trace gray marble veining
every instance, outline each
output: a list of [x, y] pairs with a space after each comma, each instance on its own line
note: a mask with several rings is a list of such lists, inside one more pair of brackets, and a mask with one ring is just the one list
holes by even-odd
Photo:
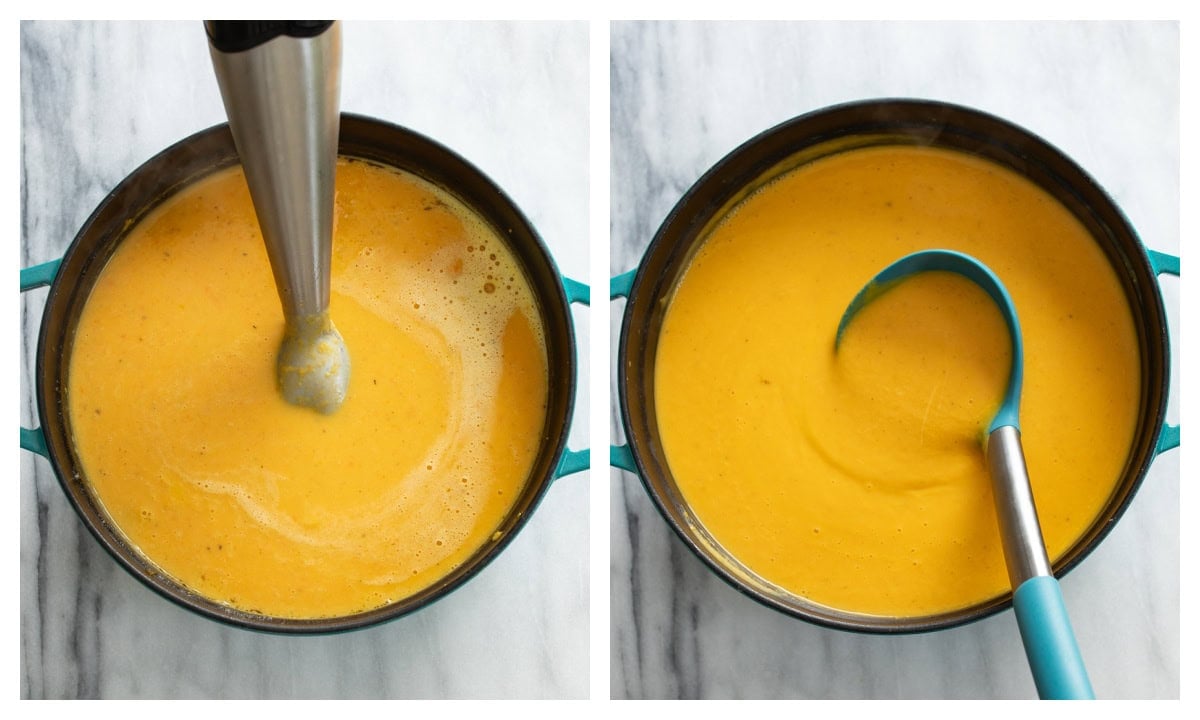
[[[916, 95], [973, 105], [1031, 128], [1075, 158], [1113, 195], [1151, 249], [1179, 252], [1179, 29], [1171, 23], [611, 23], [611, 274], [634, 268], [654, 231], [680, 195], [714, 162], [749, 137], [796, 114], [847, 99]], [[556, 482], [528, 526], [501, 557], [464, 588], [419, 613], [377, 628], [340, 636], [301, 639], [261, 635], [219, 626], [167, 603], [120, 570], [81, 527], [44, 459], [20, 456], [21, 697], [583, 697], [588, 691], [586, 475]], [[1033, 689], [1011, 613], [941, 633], [888, 638], [819, 629], [763, 608], [718, 580], [675, 539], [632, 474], [611, 471], [611, 692], [614, 697], [1032, 697]], [[586, 23], [347, 24], [343, 108], [410, 126], [461, 152], [505, 188], [538, 227], [565, 275], [586, 279], [588, 154], [587, 29]], [[162, 147], [224, 118], [197, 23], [23, 23], [21, 27], [21, 265], [58, 258], [91, 210], [119, 180]], [[1094, 684], [1101, 697], [1179, 697], [1179, 452], [1158, 457], [1134, 502], [1107, 540], [1062, 583]], [[32, 374], [44, 289], [22, 297], [21, 422], [35, 425]], [[1179, 337], [1179, 282], [1162, 281], [1173, 337]], [[622, 305], [614, 302], [609, 319], [614, 355]], [[1172, 388], [1179, 388], [1178, 349], [1173, 351]], [[589, 444], [577, 421], [571, 447]], [[576, 404], [577, 417], [588, 417], [586, 392]], [[1179, 399], [1172, 397], [1167, 417], [1177, 422]], [[621, 437], [616, 404], [612, 405], [614, 436]], [[587, 358], [586, 332], [580, 332], [580, 358]]]
[[[790, 117], [838, 102], [875, 97], [924, 97], [973, 106], [1030, 128], [1075, 159], [1116, 199], [1149, 248], [1179, 254], [1179, 26], [1171, 23], [908, 23], [614, 22], [611, 26], [611, 274], [635, 268], [655, 231], [682, 193], [712, 164], [752, 136]], [[859, 635], [815, 627], [760, 606], [717, 578], [675, 538], [633, 475], [613, 469], [611, 495], [611, 694], [618, 698], [1031, 698], [1036, 696], [1011, 610], [970, 625], [937, 633], [896, 637]], [[1063, 580], [1063, 590], [1096, 693], [1103, 698], [1172, 698], [1180, 696], [1179, 458], [1178, 450], [1159, 455], [1127, 513], [1097, 550]], [[1172, 337], [1179, 338], [1179, 281], [1162, 278]], [[623, 303], [617, 302], [610, 322], [615, 357]], [[1172, 350], [1172, 395], [1179, 387], [1177, 340]], [[622, 438], [618, 406], [613, 402], [613, 435]], [[1167, 419], [1178, 423], [1178, 397], [1171, 397]]]
[[[21, 452], [21, 487], [20, 694], [26, 698], [496, 698], [587, 697], [589, 683], [587, 473], [557, 480], [529, 523], [501, 556], [462, 588], [426, 609], [385, 625], [344, 635], [309, 638], [270, 636], [226, 627], [185, 612], [144, 587], [116, 565], [82, 527], [44, 459]], [[538, 228], [564, 275], [587, 280], [588, 184], [588, 28], [586, 23], [345, 23], [342, 108], [408, 126], [456, 150], [498, 182]], [[97, 22], [26, 22], [20, 28], [21, 160], [21, 262], [23, 267], [60, 257], [89, 213], [122, 178], [161, 149], [224, 118], [201, 22], [179, 23]], [[22, 296], [21, 423], [36, 426], [32, 375], [45, 289]], [[571, 447], [587, 446], [585, 421], [571, 433]], [[580, 382], [576, 417], [587, 417], [586, 382]], [[578, 353], [587, 356], [586, 336], [580, 335]]]

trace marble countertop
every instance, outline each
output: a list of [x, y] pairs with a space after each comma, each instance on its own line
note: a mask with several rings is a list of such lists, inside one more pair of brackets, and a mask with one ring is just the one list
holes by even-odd
[[[616, 22], [611, 26], [611, 274], [635, 268], [655, 231], [677, 200], [706, 169], [748, 138], [790, 117], [838, 102], [877, 97], [920, 97], [974, 106], [1030, 129], [1070, 155], [1107, 189], [1151, 249], [1179, 254], [1179, 76], [1179, 25], [1168, 23], [782, 23]], [[1036, 696], [1011, 610], [951, 631], [894, 637], [860, 635], [825, 629], [786, 617], [742, 596], [715, 576], [673, 535], [633, 474], [611, 470], [611, 694], [620, 698], [1031, 698]], [[1159, 455], [1126, 514], [1096, 551], [1063, 579], [1062, 588], [1098, 698], [1178, 698], [1180, 693], [1180, 617], [1179, 452]], [[1161, 280], [1173, 338], [1179, 338], [1179, 283], [1170, 277]], [[1169, 421], [1178, 423], [1179, 341], [1173, 345]], [[609, 322], [615, 355], [623, 302], [616, 302]], [[619, 409], [614, 401], [612, 433], [621, 438]]]
[[[589, 686], [588, 472], [559, 479], [507, 550], [465, 586], [422, 611], [384, 625], [344, 635], [305, 638], [269, 636], [218, 625], [168, 603], [122, 571], [83, 528], [44, 458], [20, 453], [20, 696], [27, 698], [586, 698]], [[584, 23], [345, 23], [341, 109], [394, 121], [433, 138], [471, 160], [502, 187], [538, 228], [565, 276], [588, 280], [588, 24]], [[165, 146], [225, 119], [201, 23], [101, 22], [27, 22], [20, 25], [21, 191], [21, 265], [28, 266], [61, 257], [87, 215], [122, 178]], [[34, 426], [32, 370], [46, 289], [25, 293], [21, 305], [21, 423]], [[587, 358], [586, 314], [576, 311], [580, 358]], [[575, 417], [588, 417], [587, 382], [580, 382]], [[586, 422], [575, 422], [570, 447], [587, 447]]]
[[[589, 164], [589, 118], [610, 117], [611, 265], [590, 270], [592, 284], [635, 267], [657, 227], [682, 193], [711, 165], [746, 139], [787, 118], [837, 102], [887, 95], [932, 98], [974, 106], [1030, 128], [1075, 159], [1113, 195], [1149, 248], [1179, 254], [1179, 28], [1172, 23], [793, 23], [593, 22], [610, 29], [611, 108], [589, 109], [589, 23], [345, 23], [342, 109], [391, 120], [434, 138], [470, 159], [507, 191], [538, 228], [565, 276], [589, 280], [589, 228], [589, 186], [604, 174]], [[557, 481], [527, 526], [500, 557], [461, 589], [409, 617], [352, 634], [307, 638], [268, 636], [221, 626], [167, 603], [121, 570], [83, 528], [44, 458], [20, 453], [20, 696], [30, 698], [581, 698], [606, 674], [613, 698], [1029, 698], [1035, 695], [1011, 611], [947, 632], [896, 637], [865, 636], [818, 628], [757, 605], [719, 580], [674, 537], [633, 474], [610, 470], [610, 664], [606, 669], [589, 662], [589, 513], [587, 472]], [[88, 214], [121, 179], [158, 150], [225, 119], [200, 24], [33, 22], [21, 24], [21, 266], [59, 258]], [[1100, 547], [1063, 580], [1063, 589], [1098, 697], [1169, 698], [1180, 696], [1179, 450], [1158, 457], [1128, 511]], [[21, 298], [21, 423], [35, 425], [32, 371], [45, 290], [34, 290]], [[580, 380], [570, 446], [586, 448], [606, 433], [587, 432], [589, 382]], [[1162, 280], [1172, 336], [1179, 338], [1179, 283]], [[589, 373], [588, 312], [576, 311], [582, 379]], [[1168, 420], [1178, 422], [1179, 350], [1174, 343]], [[615, 358], [622, 302], [606, 306]], [[612, 436], [621, 438], [617, 404], [610, 400]]]

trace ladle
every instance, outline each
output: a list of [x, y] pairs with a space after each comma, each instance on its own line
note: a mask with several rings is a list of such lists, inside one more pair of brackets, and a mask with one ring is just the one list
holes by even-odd
[[339, 125], [341, 26], [336, 21], [205, 21], [210, 52], [237, 152], [240, 157], [265, 244], [287, 324], [277, 359], [279, 387], [286, 401], [328, 413], [338, 409], [346, 397], [351, 366], [346, 346], [329, 315], [330, 275], [335, 171]]
[[854, 297], [840, 320], [835, 339], [835, 352], [849, 324], [861, 309], [903, 280], [921, 272], [944, 271], [959, 274], [984, 289], [1001, 311], [1011, 338], [1012, 360], [1004, 398], [988, 429], [984, 449], [991, 478], [1007, 568], [1013, 591], [1014, 611], [1037, 690], [1041, 699], [1092, 699], [1094, 695], [1068, 617], [1059, 585], [1051, 570], [1031, 490], [1020, 435], [1018, 414], [1023, 377], [1023, 345], [1016, 308], [1001, 281], [987, 266], [967, 254], [937, 249], [916, 252], [902, 257], [881, 271]]

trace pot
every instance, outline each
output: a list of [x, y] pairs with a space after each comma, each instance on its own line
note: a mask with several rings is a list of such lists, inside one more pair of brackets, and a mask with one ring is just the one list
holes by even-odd
[[340, 123], [339, 154], [411, 172], [441, 187], [487, 220], [508, 242], [523, 267], [535, 295], [545, 329], [549, 378], [546, 419], [536, 460], [526, 486], [491, 540], [441, 580], [412, 596], [382, 607], [343, 617], [298, 620], [252, 614], [221, 605], [188, 589], [157, 569], [124, 539], [93, 495], [73, 445], [65, 395], [75, 327], [99, 274], [132, 226], [165, 199], [204, 176], [239, 162], [228, 126], [223, 124], [197, 133], [162, 151], [125, 178], [100, 204], [81, 228], [62, 259], [22, 271], [22, 291], [50, 283], [36, 354], [36, 399], [41, 428], [21, 430], [21, 445], [48, 458], [67, 497], [89, 531], [123, 568], [164, 597], [204, 616], [236, 626], [270, 632], [305, 634], [351, 630], [393, 619], [430, 604], [465, 583], [496, 557], [522, 528], [554, 479], [587, 468], [588, 451], [570, 452], [564, 448], [573, 410], [576, 377], [575, 341], [568, 303], [587, 302], [588, 287], [560, 276], [549, 253], [535, 229], [505, 193], [478, 169], [444, 146], [405, 128], [362, 116], [343, 114]]
[[968, 108], [934, 101], [870, 100], [830, 107], [791, 119], [754, 137], [721, 159], [684, 194], [660, 226], [637, 269], [612, 279], [611, 295], [627, 297], [620, 337], [617, 391], [628, 445], [611, 448], [611, 464], [638, 474], [653, 502], [677, 535], [710, 569], [742, 593], [781, 612], [827, 627], [875, 633], [898, 633], [936, 630], [974, 621], [1011, 606], [1011, 593], [959, 610], [924, 617], [884, 617], [860, 614], [822, 606], [774, 586], [746, 568], [709, 535], [681, 495], [671, 473], [656, 425], [654, 371], [659, 334], [671, 294], [699, 243], [729, 210], [757, 188], [795, 167], [839, 152], [879, 145], [929, 145], [977, 155], [1015, 171], [1051, 194], [1081, 221], [1105, 254], [1121, 282], [1137, 328], [1142, 372], [1139, 415], [1133, 440], [1116, 492], [1083, 534], [1052, 567], [1059, 577], [1079, 563], [1102, 541], [1130, 503], [1156, 455], [1179, 444], [1179, 427], [1165, 424], [1170, 360], [1167, 320], [1156, 277], [1164, 272], [1178, 276], [1178, 258], [1147, 250], [1117, 205], [1081, 167], [1041, 138], [1002, 119]]

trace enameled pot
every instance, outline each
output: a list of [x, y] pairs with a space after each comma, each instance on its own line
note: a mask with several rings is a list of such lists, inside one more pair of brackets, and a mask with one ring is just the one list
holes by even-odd
[[72, 442], [71, 422], [66, 412], [67, 375], [76, 323], [100, 272], [132, 226], [165, 199], [204, 176], [239, 162], [227, 124], [199, 132], [164, 150], [125, 178], [102, 202], [84, 224], [62, 259], [22, 271], [22, 290], [52, 284], [43, 314], [36, 358], [36, 398], [41, 429], [22, 429], [21, 445], [48, 458], [70, 502], [90, 532], [113, 557], [134, 576], [165, 597], [204, 616], [238, 626], [265, 631], [298, 634], [346, 631], [393, 619], [427, 605], [463, 584], [499, 554], [527, 521], [554, 478], [586, 468], [588, 451], [568, 452], [565, 445], [572, 414], [576, 380], [575, 341], [568, 303], [587, 302], [587, 286], [562, 278], [536, 230], [506, 194], [478, 169], [444, 146], [405, 128], [361, 116], [343, 113], [340, 127], [339, 154], [409, 171], [441, 187], [487, 220], [507, 241], [521, 263], [535, 295], [545, 330], [549, 377], [547, 411], [540, 447], [527, 484], [492, 540], [440, 581], [412, 596], [380, 608], [348, 616], [307, 620], [277, 618], [239, 611], [196, 594], [161, 572], [130, 545], [111, 523], [91, 491]]
[[743, 566], [710, 537], [678, 491], [660, 441], [655, 414], [654, 366], [659, 334], [670, 295], [691, 257], [708, 232], [736, 204], [761, 185], [798, 166], [835, 153], [863, 147], [893, 144], [930, 145], [973, 154], [1010, 168], [1050, 193], [1081, 221], [1104, 252], [1121, 281], [1137, 327], [1142, 369], [1140, 411], [1134, 439], [1116, 492], [1081, 537], [1053, 566], [1059, 577], [1080, 562], [1101, 542], [1128, 506], [1157, 454], [1179, 445], [1179, 427], [1165, 424], [1170, 359], [1167, 319], [1157, 280], [1159, 273], [1178, 275], [1179, 258], [1147, 250], [1116, 204], [1085, 171], [1064, 154], [1030, 132], [984, 112], [940, 102], [908, 100], [869, 100], [826, 108], [789, 120], [747, 141], [713, 166], [684, 194], [660, 226], [638, 268], [612, 280], [611, 295], [627, 297], [618, 352], [618, 391], [627, 445], [612, 449], [611, 463], [638, 474], [658, 510], [681, 539], [710, 568], [739, 591], [772, 608], [815, 623], [841, 629], [880, 633], [931, 631], [970, 622], [1011, 606], [1011, 594], [956, 611], [921, 617], [883, 617], [864, 615], [822, 606], [771, 585]]

